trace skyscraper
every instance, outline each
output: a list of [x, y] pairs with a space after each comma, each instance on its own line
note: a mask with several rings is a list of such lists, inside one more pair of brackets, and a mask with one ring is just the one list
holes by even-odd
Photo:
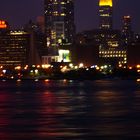
[[102, 63], [110, 64], [114, 66], [122, 65], [126, 65], [127, 61], [126, 49], [122, 47], [121, 36], [121, 32], [118, 30], [114, 30], [113, 27], [113, 0], [99, 0], [99, 14], [100, 18], [99, 27], [100, 28], [99, 31], [98, 37], [100, 41], [99, 46], [99, 57]]
[[56, 47], [63, 42], [64, 43], [68, 43], [68, 44], [73, 42], [74, 32], [75, 34], [74, 17], [74, 0], [44, 0], [45, 10], [45, 25], [46, 39], [47, 37], [46, 43], [47, 47]]
[[112, 29], [113, 24], [113, 20], [112, 16], [113, 12], [113, 1], [111, 0], [99, 0], [99, 11], [100, 19], [99, 28], [102, 29]]
[[131, 16], [127, 15], [128, 16], [123, 16], [123, 19], [122, 23], [123, 21], [122, 30], [122, 37], [124, 41], [124, 42], [127, 46], [132, 40], [133, 34], [132, 30], [132, 26], [131, 23], [132, 25], [131, 20]]

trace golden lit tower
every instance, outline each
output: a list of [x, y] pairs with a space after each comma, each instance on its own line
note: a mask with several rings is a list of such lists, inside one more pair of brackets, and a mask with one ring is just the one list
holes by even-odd
[[100, 21], [100, 26], [99, 24], [100, 29], [112, 29], [113, 23], [113, 17], [112, 19], [113, 11], [113, 1], [111, 0], [99, 0], [99, 7]]

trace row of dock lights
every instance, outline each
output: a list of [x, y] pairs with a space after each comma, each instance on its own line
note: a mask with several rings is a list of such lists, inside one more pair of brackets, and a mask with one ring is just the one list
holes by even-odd
[[[99, 70], [109, 69], [108, 68], [112, 66], [104, 65], [102, 66], [94, 65], [90, 67], [88, 67], [83, 64], [84, 63], [80, 63], [77, 65], [73, 65], [75, 64], [71, 63], [68, 65], [60, 66], [61, 71], [64, 72], [68, 71], [69, 70], [76, 70], [80, 69], [85, 68], [88, 70], [90, 69], [88, 68]], [[38, 69], [42, 69], [40, 68], [45, 69], [49, 69], [55, 67], [52, 65], [46, 64], [48, 65], [32, 65], [32, 67], [30, 67], [27, 65], [23, 67], [19, 66], [17, 66], [14, 68], [16, 71], [25, 70], [30, 70], [31, 73], [36, 72], [34, 73], [38, 73]], [[0, 66], [0, 69], [4, 69], [2, 70], [3, 74], [5, 74], [7, 70], [2, 67], [4, 66]]]
[[[47, 69], [55, 67], [54, 66], [49, 64], [46, 64], [42, 65], [33, 65], [30, 67], [27, 65], [23, 67], [19, 66], [17, 66], [13, 69], [18, 70], [27, 70], [33, 68], [35, 68], [40, 69], [38, 68]], [[77, 69], [82, 68], [86, 68], [88, 67], [84, 65], [84, 63], [80, 63], [77, 65], [73, 65], [75, 64], [71, 63], [68, 65], [60, 66], [60, 69], [64, 69], [62, 68], [67, 69], [65, 68], [70, 69]], [[104, 65], [100, 66], [96, 65], [94, 65], [87, 68], [90, 68], [100, 70], [106, 69], [112, 66], [110, 65]], [[6, 73], [6, 71], [3, 66], [0, 66], [0, 69], [3, 69], [3, 73]], [[126, 65], [125, 67], [120, 64], [119, 67], [120, 68], [127, 68]], [[140, 70], [140, 65], [136, 65], [136, 68]], [[132, 67], [127, 67], [130, 69], [134, 68]]]
[[[59, 67], [60, 71], [64, 73], [71, 70], [76, 70], [83, 69], [87, 70], [87, 71], [91, 69], [95, 69], [96, 70], [105, 73], [103, 72], [107, 71], [111, 72], [112, 68], [112, 66], [110, 65], [103, 65], [101, 66], [95, 65], [88, 67], [83, 64], [85, 63], [80, 63], [77, 65], [72, 64], [74, 63], [70, 63], [67, 65], [62, 65]], [[45, 70], [49, 69], [52, 70], [50, 69], [54, 69], [56, 68], [52, 65], [48, 64], [43, 64], [45, 65], [34, 65], [30, 66], [26, 65], [24, 67], [18, 66], [17, 66], [13, 69], [16, 71], [19, 78], [22, 77], [21, 72], [21, 71], [28, 70], [26, 71], [30, 70], [29, 71], [32, 76], [35, 76], [39, 74], [41, 68], [42, 69], [47, 69]], [[7, 73], [8, 69], [7, 69], [2, 66], [0, 66], [0, 77], [6, 76], [4, 75]], [[121, 65], [119, 65], [119, 68], [127, 68], [131, 70], [134, 68], [136, 68], [137, 72], [140, 73], [140, 64], [139, 64], [134, 67], [124, 67]], [[11, 79], [14, 79], [14, 77], [12, 74]]]

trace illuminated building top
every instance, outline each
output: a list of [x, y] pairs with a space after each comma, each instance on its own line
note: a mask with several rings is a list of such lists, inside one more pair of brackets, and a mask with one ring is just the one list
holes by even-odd
[[99, 6], [108, 6], [112, 7], [113, 5], [113, 1], [111, 0], [100, 0], [99, 2]]

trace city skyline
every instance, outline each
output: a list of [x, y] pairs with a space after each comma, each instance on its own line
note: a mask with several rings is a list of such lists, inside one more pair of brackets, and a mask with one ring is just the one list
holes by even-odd
[[[1, 11], [0, 19], [4, 19], [8, 21], [12, 27], [19, 28], [21, 27], [28, 22], [29, 19], [31, 19], [35, 20], [37, 16], [43, 15], [43, 9], [44, 11], [43, 4], [43, 0], [34, 0], [26, 1], [28, 0], [23, 1], [13, 0], [14, 1], [6, 0], [0, 5], [0, 13]], [[98, 0], [88, 0], [84, 1], [76, 0], [75, 5], [75, 20], [77, 31], [77, 32], [90, 29], [98, 28], [99, 19], [98, 16]], [[119, 0], [114, 0], [113, 4], [114, 6], [114, 28], [121, 28], [121, 21], [123, 16], [126, 15], [131, 15], [132, 17], [133, 28], [135, 32], [140, 32], [140, 26], [139, 28], [140, 19], [138, 15], [139, 11], [139, 5], [140, 1], [136, 0], [135, 1], [135, 2], [124, 0], [123, 1]], [[25, 9], [26, 6], [26, 11]]]

